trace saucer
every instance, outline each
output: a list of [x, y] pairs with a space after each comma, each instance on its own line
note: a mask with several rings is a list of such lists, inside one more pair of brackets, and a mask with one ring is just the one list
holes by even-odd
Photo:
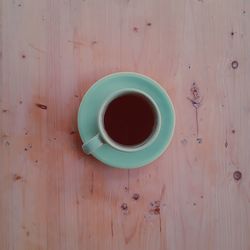
[[150, 163], [160, 156], [167, 148], [172, 138], [175, 124], [175, 115], [173, 105], [169, 97], [163, 88], [155, 81], [150, 78], [140, 74], [131, 72], [120, 72], [118, 73], [110, 74], [99, 80], [86, 92], [81, 102], [78, 113], [78, 128], [82, 141], [87, 141], [94, 137], [98, 132], [98, 113], [106, 98], [116, 91], [128, 88], [132, 88], [140, 90], [148, 94], [156, 103], [158, 105], [162, 121], [161, 127], [158, 135], [153, 142], [147, 147], [138, 151], [130, 152], [126, 152], [118, 150], [107, 144], [105, 144], [100, 147], [94, 152], [91, 154], [98, 160], [110, 166], [125, 169], [131, 169], [141, 167]]

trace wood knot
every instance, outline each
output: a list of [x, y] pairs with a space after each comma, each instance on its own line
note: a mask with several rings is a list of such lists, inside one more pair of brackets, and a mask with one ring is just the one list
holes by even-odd
[[237, 181], [239, 181], [242, 177], [242, 173], [241, 172], [237, 170], [237, 172], [236, 170], [233, 174], [233, 178]]
[[238, 65], [238, 61], [234, 60], [235, 61], [232, 61], [231, 65], [233, 69], [237, 69], [239, 64]]
[[193, 82], [193, 84], [190, 90], [193, 97], [193, 100], [196, 100], [200, 98], [199, 92], [199, 88], [197, 86], [195, 82]]
[[132, 199], [137, 200], [141, 197], [140, 196], [138, 193], [134, 193], [132, 197]]
[[47, 106], [43, 104], [37, 103], [36, 106], [41, 109], [47, 110]]
[[133, 27], [133, 31], [136, 32], [140, 31], [139, 30], [138, 27]]
[[16, 181], [23, 179], [22, 178], [20, 175], [14, 174], [13, 179]]
[[121, 209], [125, 211], [129, 210], [128, 209], [128, 207], [127, 203], [122, 203], [121, 205]]
[[196, 141], [200, 144], [202, 144], [202, 138], [197, 138]]
[[151, 207], [149, 211], [150, 214], [159, 215], [160, 213], [160, 202], [158, 199], [157, 201], [151, 202], [150, 205]]

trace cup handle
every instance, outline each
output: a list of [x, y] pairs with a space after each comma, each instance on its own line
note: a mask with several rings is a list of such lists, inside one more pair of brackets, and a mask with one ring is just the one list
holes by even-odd
[[82, 147], [84, 152], [89, 155], [90, 154], [96, 150], [101, 146], [104, 144], [99, 134], [96, 135], [88, 141], [84, 143]]

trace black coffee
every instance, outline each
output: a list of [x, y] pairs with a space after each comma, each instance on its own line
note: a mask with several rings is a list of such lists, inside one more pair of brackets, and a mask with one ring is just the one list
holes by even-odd
[[120, 144], [130, 146], [139, 144], [145, 141], [152, 133], [154, 129], [155, 125], [155, 111], [148, 99], [140, 94], [129, 93], [118, 97], [111, 101], [106, 110], [104, 116], [104, 127], [108, 135], [116, 142]]

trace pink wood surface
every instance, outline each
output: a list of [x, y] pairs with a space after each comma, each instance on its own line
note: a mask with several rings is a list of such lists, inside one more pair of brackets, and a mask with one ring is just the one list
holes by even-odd
[[[0, 250], [7, 250], [216, 250], [250, 250], [250, 154], [249, 150], [250, 132], [250, 2], [244, 0], [48, 0], [0, 0], [0, 205]], [[168, 150], [157, 160], [144, 168], [128, 171], [111, 168], [82, 153], [76, 122], [77, 110], [82, 97], [97, 79], [107, 74], [119, 71], [135, 71], [149, 76], [160, 82], [172, 98], [176, 112], [176, 128], [173, 140]]]

